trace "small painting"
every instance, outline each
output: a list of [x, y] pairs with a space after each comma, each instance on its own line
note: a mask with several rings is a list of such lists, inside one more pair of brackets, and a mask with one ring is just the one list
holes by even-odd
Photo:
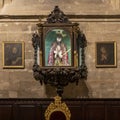
[[3, 68], [24, 68], [24, 42], [14, 42], [4, 41], [3, 44]]
[[116, 67], [116, 42], [115, 41], [111, 41], [109, 42], [97, 42], [96, 45], [96, 67]]
[[71, 51], [71, 38], [70, 33], [66, 30], [60, 28], [60, 29], [58, 28], [54, 28], [56, 29], [53, 29], [49, 31], [48, 32], [45, 38], [45, 66], [71, 66], [72, 64], [72, 63], [71, 56], [72, 58]]

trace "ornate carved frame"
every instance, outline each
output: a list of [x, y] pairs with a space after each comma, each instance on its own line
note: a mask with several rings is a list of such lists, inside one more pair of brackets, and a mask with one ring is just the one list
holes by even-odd
[[[68, 83], [72, 82], [70, 83], [76, 82], [77, 85], [78, 83], [78, 81], [87, 79], [87, 68], [85, 63], [85, 59], [84, 50], [87, 45], [87, 43], [85, 35], [80, 31], [78, 23], [74, 23], [70, 22], [65, 14], [60, 10], [58, 6], [55, 6], [54, 10], [52, 11], [50, 15], [48, 15], [47, 20], [44, 24], [39, 23], [38, 25], [37, 23], [38, 29], [38, 34], [36, 33], [33, 34], [32, 43], [33, 41], [34, 53], [34, 59], [35, 59], [33, 67], [34, 77], [35, 79], [40, 81], [40, 83], [49, 84], [56, 87], [57, 88], [57, 92], [60, 96], [62, 95], [64, 86], [68, 85]], [[71, 35], [72, 53], [72, 64], [69, 66], [46, 66], [44, 60], [45, 62], [45, 37], [47, 32], [51, 29], [54, 29], [52, 28], [58, 29], [58, 28], [69, 31], [70, 29], [71, 33]]]
[[47, 108], [45, 112], [45, 118], [46, 120], [50, 120], [50, 118], [51, 114], [57, 111], [59, 111], [63, 113], [65, 115], [66, 119], [66, 120], [70, 120], [71, 116], [71, 113], [68, 107], [65, 102], [63, 102], [61, 101], [61, 97], [58, 96], [54, 97], [54, 99], [55, 101], [51, 103], [50, 104]]

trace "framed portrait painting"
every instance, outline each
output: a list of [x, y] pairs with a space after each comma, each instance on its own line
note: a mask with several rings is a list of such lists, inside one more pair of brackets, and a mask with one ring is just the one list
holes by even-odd
[[43, 47], [44, 54], [43, 58], [44, 64], [44, 66], [49, 67], [54, 67], [52, 66], [56, 67], [58, 66], [65, 67], [71, 67], [73, 64], [73, 51], [72, 53], [73, 46], [71, 38], [72, 40], [72, 31], [71, 27], [45, 27], [43, 28], [44, 30], [43, 34], [44, 44], [43, 42], [44, 48]]
[[3, 46], [3, 68], [24, 68], [24, 42], [18, 42], [16, 41], [12, 42], [8, 41], [4, 41], [2, 44]]
[[117, 66], [116, 61], [116, 42], [114, 41], [109, 41], [107, 42], [97, 42], [96, 45], [96, 67], [116, 67]]

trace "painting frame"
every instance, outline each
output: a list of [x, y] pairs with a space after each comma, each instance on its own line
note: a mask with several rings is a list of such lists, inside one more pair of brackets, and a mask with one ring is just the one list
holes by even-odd
[[[55, 6], [54, 10], [48, 15], [46, 21], [43, 22], [40, 18], [40, 22], [37, 24], [38, 28], [37, 31], [33, 33], [32, 42], [32, 43], [34, 50], [34, 61], [33, 70], [34, 74], [33, 75], [35, 79], [40, 81], [41, 85], [44, 83], [45, 84], [49, 84], [52, 86], [56, 87], [58, 96], [62, 96], [63, 90], [64, 87], [68, 85], [68, 83], [74, 83], [78, 84], [79, 80], [86, 80], [87, 78], [88, 70], [87, 72], [87, 67], [85, 61], [85, 48], [87, 45], [87, 41], [85, 35], [81, 30], [78, 23], [74, 23], [70, 21], [63, 11], [60, 10], [58, 6]], [[66, 42], [69, 44], [70, 49], [66, 47]], [[67, 56], [68, 52], [71, 52], [69, 57], [64, 57]], [[59, 34], [57, 37], [57, 33], [62, 33], [62, 37], [60, 37], [61, 35]], [[68, 38], [64, 38], [65, 42], [61, 39], [66, 36]], [[51, 32], [56, 31], [55, 35]], [[56, 39], [54, 44], [53, 38], [54, 39]], [[46, 49], [49, 47], [48, 51]], [[48, 52], [47, 54], [46, 56], [46, 52]], [[58, 31], [56, 30], [61, 29]], [[48, 44], [46, 42], [47, 40]], [[48, 42], [51, 41], [53, 42]]]
[[[74, 46], [73, 30], [73, 25], [71, 24], [62, 25], [54, 24], [54, 26], [52, 25], [43, 25], [43, 45], [42, 52], [43, 54], [42, 59], [43, 63], [42, 61], [42, 66], [47, 67], [74, 67], [74, 48], [73, 44]], [[69, 55], [67, 56], [66, 54], [66, 58], [68, 57], [68, 61], [66, 60], [66, 63], [62, 65], [59, 64], [58, 66], [57, 63], [58, 65], [57, 61], [55, 66], [55, 61], [54, 64], [50, 64], [52, 63], [50, 59], [49, 61], [50, 55], [50, 51], [48, 54], [48, 51], [49, 51], [53, 48], [50, 46], [54, 46], [56, 44], [56, 40], [55, 40], [57, 37], [57, 35], [62, 36], [62, 42], [61, 40], [63, 47], [65, 44], [64, 50], [66, 46], [66, 53]], [[51, 38], [49, 39], [47, 41], [47, 38]], [[49, 37], [53, 36], [52, 37], [52, 38]], [[53, 42], [52, 40], [53, 38]], [[48, 48], [49, 50], [47, 50]], [[54, 51], [55, 53], [55, 50]]]
[[103, 41], [101, 42], [96, 42], [96, 51], [95, 49], [96, 55], [96, 68], [110, 68], [117, 67], [117, 61], [116, 46], [116, 41]]
[[24, 54], [24, 48], [25, 44], [24, 46], [25, 43], [22, 41], [3, 41], [2, 44], [2, 51], [3, 55], [2, 53], [3, 57], [3, 68], [6, 69], [6, 68], [11, 69], [21, 69], [25, 67], [24, 57], [25, 59]]

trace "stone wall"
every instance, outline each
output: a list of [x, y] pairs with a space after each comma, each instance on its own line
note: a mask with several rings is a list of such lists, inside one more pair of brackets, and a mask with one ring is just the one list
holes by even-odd
[[[39, 83], [34, 80], [32, 72], [32, 68], [34, 55], [33, 54], [34, 50], [33, 50], [31, 38], [32, 38], [32, 34], [36, 26], [36, 23], [32, 22], [13, 22], [9, 21], [11, 22], [6, 22], [0, 23], [0, 50], [1, 48], [0, 55], [0, 97], [33, 97], [43, 97], [45, 96], [44, 91], [44, 86], [40, 86]], [[5, 41], [24, 41], [25, 45], [25, 68], [23, 69], [3, 69], [2, 66], [2, 52], [3, 54], [2, 46], [2, 42]]]
[[[86, 62], [89, 70], [87, 83], [90, 85], [92, 92], [93, 97], [101, 97], [99, 98], [108, 97], [120, 97], [119, 92], [120, 94], [120, 89], [119, 84], [120, 86], [120, 80], [119, 82], [120, 77], [119, 73], [120, 63], [119, 58], [120, 60], [120, 55], [118, 54], [120, 50], [119, 46], [120, 42], [120, 23], [118, 22], [111, 22], [105, 21], [107, 22], [85, 22], [84, 25], [85, 28], [84, 28], [88, 42], [88, 45], [86, 49]], [[117, 68], [96, 68], [95, 65], [95, 46], [96, 42], [100, 42], [98, 41], [116, 41], [117, 45]]]
[[[33, 73], [32, 68], [34, 61], [34, 50], [32, 46], [32, 34], [37, 30], [36, 25], [38, 23], [37, 21], [33, 21], [27, 20], [26, 22], [18, 21], [9, 21], [0, 23], [0, 50], [1, 48], [0, 55], [0, 96], [2, 98], [10, 97], [15, 98], [17, 98], [36, 97], [42, 98], [40, 97], [47, 97], [55, 96], [56, 94], [55, 89], [48, 85], [46, 86], [41, 86], [40, 83], [33, 78]], [[2, 43], [5, 41], [24, 41], [25, 45], [25, 68], [23, 69], [3, 69], [3, 62], [2, 60], [3, 58], [2, 53], [3, 55]], [[70, 96], [72, 95], [68, 93], [72, 91], [69, 89], [73, 89], [74, 87], [74, 91], [78, 91], [80, 92], [78, 93], [79, 92], [74, 93], [74, 92], [72, 96], [76, 97], [80, 97], [82, 94], [82, 97], [87, 96], [88, 92], [87, 94], [86, 88], [87, 89], [85, 84], [84, 82], [80, 82], [80, 85], [75, 88], [76, 85], [71, 85], [67, 87], [69, 88], [64, 91], [66, 91], [64, 96]], [[85, 89], [85, 91], [82, 90]], [[81, 86], [80, 88], [78, 87]]]
[[[74, 0], [68, 3], [68, 0], [52, 2], [51, 0], [40, 0], [33, 2], [35, 0], [27, 0], [30, 2], [26, 2], [23, 0], [13, 0], [12, 3], [4, 5], [4, 6], [0, 11], [1, 16], [0, 23], [0, 81], [0, 98], [38, 98], [51, 97], [56, 95], [55, 89], [48, 85], [46, 86], [41, 86], [40, 83], [33, 78], [32, 66], [34, 61], [34, 51], [32, 46], [32, 42], [31, 40], [33, 32], [37, 29], [36, 24], [38, 23], [38, 19], [13, 19], [7, 18], [2, 19], [2, 16], [7, 15], [36, 15], [48, 15], [52, 9], [53, 10], [55, 5], [59, 5], [63, 12], [68, 14], [75, 15], [77, 17], [71, 19], [72, 22], [78, 22], [80, 25], [80, 29], [85, 33], [88, 43], [85, 53], [86, 55], [86, 62], [88, 69], [88, 79], [84, 82], [80, 82], [78, 86], [71, 84], [65, 88], [64, 97], [88, 97], [88, 96], [96, 98], [120, 98], [120, 80], [119, 82], [120, 74], [119, 76], [120, 70], [120, 57], [119, 53], [120, 49], [119, 47], [120, 43], [120, 20], [119, 16], [115, 18], [102, 18], [96, 19], [91, 17], [87, 18], [76, 18], [80, 15], [114, 15], [120, 12], [119, 6], [115, 9], [116, 3], [120, 0], [111, 1], [113, 0], [106, 1], [108, 0]], [[25, 41], [25, 69], [3, 69], [2, 64], [2, 52], [3, 54], [2, 45], [2, 41]], [[117, 45], [117, 68], [96, 68], [95, 57], [95, 46], [97, 41], [116, 41]], [[46, 19], [41, 18], [42, 22]], [[32, 3], [33, 7], [30, 7]]]

